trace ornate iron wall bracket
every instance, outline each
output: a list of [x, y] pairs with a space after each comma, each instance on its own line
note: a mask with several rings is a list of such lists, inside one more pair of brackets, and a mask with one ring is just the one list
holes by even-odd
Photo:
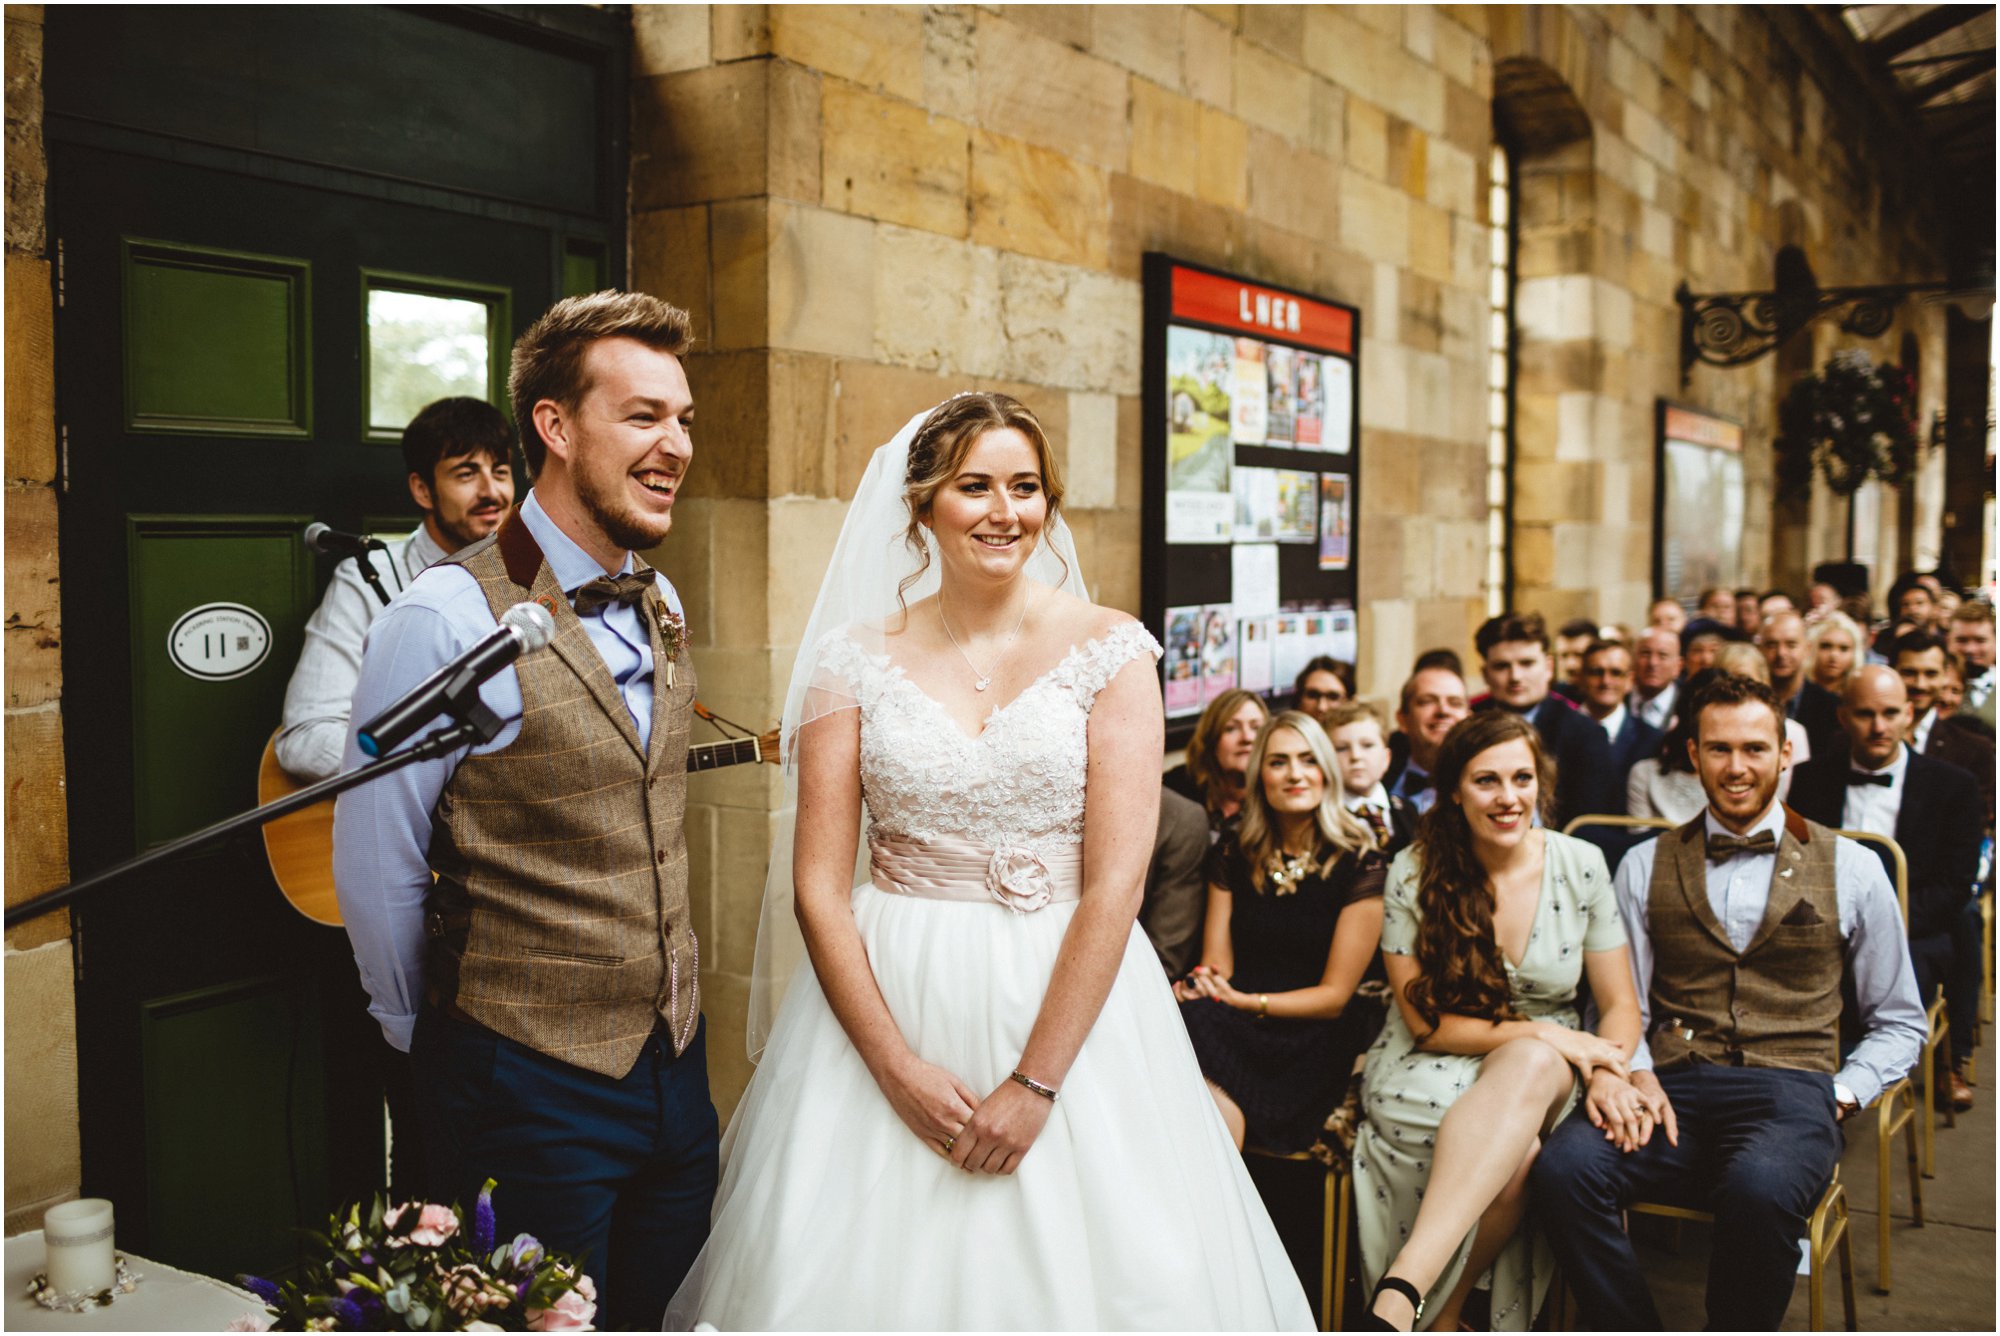
[[1684, 282], [1674, 294], [1682, 312], [1681, 366], [1683, 387], [1696, 361], [1723, 367], [1743, 365], [1768, 354], [1814, 320], [1837, 312], [1841, 330], [1862, 338], [1878, 337], [1890, 328], [1896, 308], [1906, 297], [1929, 293], [1960, 293], [1974, 290], [1966, 284], [1931, 283], [1821, 289], [1816, 286], [1784, 285], [1770, 292], [1693, 294]]

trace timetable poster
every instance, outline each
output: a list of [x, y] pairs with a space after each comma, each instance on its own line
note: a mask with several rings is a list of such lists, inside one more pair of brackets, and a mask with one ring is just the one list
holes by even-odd
[[1319, 533], [1318, 565], [1321, 570], [1346, 570], [1350, 561], [1352, 521], [1349, 497], [1348, 476], [1344, 474], [1320, 474], [1319, 479]]
[[1323, 375], [1324, 430], [1321, 448], [1335, 454], [1347, 455], [1351, 448], [1351, 428], [1353, 416], [1353, 364], [1345, 359], [1330, 357], [1321, 359]]
[[1197, 715], [1205, 703], [1202, 686], [1202, 654], [1205, 626], [1204, 609], [1198, 605], [1170, 609], [1168, 613], [1165, 661], [1166, 668], [1165, 711], [1168, 717]]
[[1270, 344], [1266, 351], [1268, 406], [1264, 444], [1272, 446], [1289, 446], [1294, 444], [1297, 407], [1294, 364], [1301, 355], [1294, 350], [1277, 344]]
[[1288, 470], [1276, 470], [1276, 524], [1274, 536], [1280, 542], [1312, 542], [1317, 535], [1317, 474]]
[[1167, 332], [1166, 540], [1169, 544], [1228, 542], [1231, 530], [1231, 484], [1234, 458], [1231, 437], [1231, 391], [1235, 374], [1233, 341], [1226, 336], [1173, 326]]
[[1238, 686], [1264, 696], [1274, 690], [1274, 617], [1243, 618], [1239, 623], [1238, 650]]
[[1228, 604], [1207, 606], [1203, 611], [1204, 631], [1201, 651], [1202, 693], [1204, 705], [1237, 685], [1237, 658], [1233, 607]]
[[1294, 439], [1298, 448], [1317, 450], [1322, 448], [1325, 403], [1322, 358], [1317, 354], [1301, 352], [1295, 358], [1294, 397]]
[[1267, 347], [1263, 342], [1252, 338], [1239, 337], [1234, 340], [1232, 410], [1232, 436], [1235, 443], [1241, 445], [1263, 445], [1266, 441], [1268, 413]]

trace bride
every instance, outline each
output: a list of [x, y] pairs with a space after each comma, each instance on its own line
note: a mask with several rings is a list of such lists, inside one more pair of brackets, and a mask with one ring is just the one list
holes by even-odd
[[[1008, 395], [970, 392], [914, 420], [873, 458], [844, 526], [787, 693], [788, 797], [767, 886], [752, 1002], [751, 1048], [763, 1058], [726, 1136], [711, 1239], [666, 1315], [669, 1328], [1312, 1329], [1306, 1298], [1206, 1090], [1165, 980], [1134, 921], [1154, 840], [1163, 727], [1153, 638], [1132, 618], [1088, 603], [1061, 509], [1060, 473], [1038, 420]], [[800, 952], [807, 955], [765, 1036], [769, 1008]]]

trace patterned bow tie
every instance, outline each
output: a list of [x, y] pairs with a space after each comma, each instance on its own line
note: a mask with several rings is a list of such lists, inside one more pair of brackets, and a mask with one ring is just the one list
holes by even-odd
[[574, 610], [579, 617], [588, 616], [612, 604], [630, 608], [639, 604], [647, 592], [655, 586], [655, 575], [650, 569], [611, 577], [598, 577], [582, 585], [573, 596]]
[[1870, 785], [1893, 788], [1894, 778], [1890, 772], [1870, 772], [1850, 769], [1846, 776], [1846, 784], [1850, 786], [1857, 785]]
[[1707, 836], [1706, 853], [1709, 861], [1725, 861], [1739, 854], [1758, 855], [1774, 855], [1777, 848], [1777, 837], [1768, 830], [1747, 838], [1712, 833]]

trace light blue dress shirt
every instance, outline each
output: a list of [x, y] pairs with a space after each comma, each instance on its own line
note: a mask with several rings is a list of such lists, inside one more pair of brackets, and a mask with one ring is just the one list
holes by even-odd
[[[428, 860], [433, 810], [449, 778], [465, 755], [503, 750], [518, 737], [522, 700], [518, 676], [510, 664], [479, 687], [482, 702], [507, 723], [492, 742], [408, 767], [349, 791], [337, 801], [334, 835], [334, 871], [340, 907], [373, 1014], [391, 1045], [406, 1051], [424, 991], [424, 902], [433, 882]], [[358, 727], [495, 629], [496, 620], [476, 579], [457, 564], [430, 566], [369, 625], [350, 715], [343, 770], [353, 770], [366, 761], [354, 737]], [[653, 711], [653, 663], [649, 636], [639, 609], [613, 604], [581, 621], [630, 710], [643, 749], [648, 745]], [[519, 511], [566, 596], [606, 571], [550, 519], [531, 489]], [[677, 592], [662, 574], [657, 587], [673, 612], [682, 612]], [[629, 552], [617, 574], [633, 569]]]
[[[1865, 1034], [1833, 1078], [1866, 1106], [1890, 1083], [1905, 1076], [1917, 1061], [1929, 1027], [1914, 978], [1898, 901], [1877, 857], [1851, 840], [1835, 840], [1835, 890], [1840, 929]], [[1653, 964], [1647, 914], [1655, 857], [1664, 834], [1635, 847], [1622, 861], [1613, 883], [1630, 948], [1642, 1019], [1641, 1039], [1630, 1065], [1635, 1071], [1652, 1068], [1646, 1036], [1651, 1033], [1649, 993]], [[1745, 949], [1763, 921], [1777, 861], [1775, 854], [1738, 854], [1721, 862], [1705, 861], [1708, 899], [1733, 948]], [[1776, 802], [1745, 835], [1767, 831], [1782, 836], [1785, 808]], [[1704, 818], [1708, 834], [1731, 834], [1708, 809]]]

